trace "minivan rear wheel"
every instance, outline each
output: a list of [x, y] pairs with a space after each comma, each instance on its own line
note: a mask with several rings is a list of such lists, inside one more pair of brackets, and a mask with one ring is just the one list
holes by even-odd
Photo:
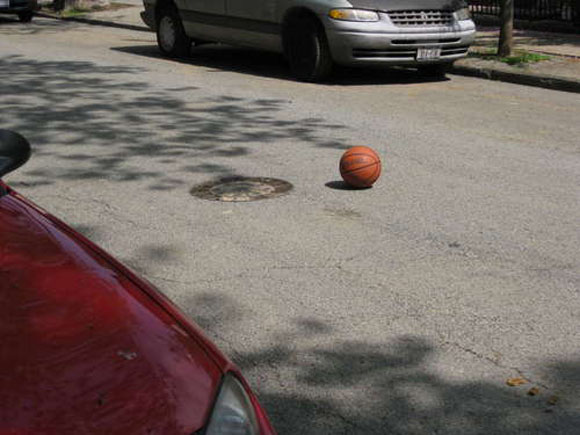
[[321, 81], [329, 75], [332, 69], [333, 63], [327, 39], [322, 25], [312, 18], [301, 16], [290, 21], [285, 29], [284, 36], [284, 51], [292, 72], [299, 80], [310, 82], [314, 82]]
[[180, 17], [175, 7], [169, 6], [161, 10], [158, 15], [157, 32], [157, 40], [160, 51], [163, 55], [174, 58], [184, 57], [188, 55], [191, 47], [192, 41], [186, 34]]

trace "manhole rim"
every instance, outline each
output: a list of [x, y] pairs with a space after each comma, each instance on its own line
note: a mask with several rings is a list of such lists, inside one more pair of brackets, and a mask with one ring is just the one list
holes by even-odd
[[[269, 177], [225, 176], [195, 186], [190, 189], [190, 194], [196, 198], [221, 202], [252, 202], [267, 199], [276, 198], [287, 194], [295, 187], [289, 182], [281, 179]], [[234, 183], [239, 183], [244, 182], [259, 184], [264, 184], [273, 190], [267, 193], [247, 194], [240, 194], [237, 198], [233, 194], [224, 199], [226, 195], [219, 195], [211, 191], [219, 186]]]

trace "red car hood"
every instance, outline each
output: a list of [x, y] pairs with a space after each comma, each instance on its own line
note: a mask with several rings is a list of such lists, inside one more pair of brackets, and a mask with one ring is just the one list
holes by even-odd
[[208, 416], [227, 360], [195, 332], [195, 326], [185, 323], [173, 313], [153, 290], [81, 236], [12, 193], [0, 199], [0, 435], [15, 434], [189, 434], [202, 427]]

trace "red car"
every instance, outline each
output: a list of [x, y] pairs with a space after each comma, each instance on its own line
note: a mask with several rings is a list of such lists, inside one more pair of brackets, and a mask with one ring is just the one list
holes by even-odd
[[[36, 206], [0, 181], [0, 435], [132, 434], [191, 435], [249, 435], [274, 433], [266, 415], [240, 372], [195, 325], [149, 283], [138, 277], [90, 241], [60, 221]], [[30, 154], [29, 144], [22, 136], [7, 130], [0, 130], [0, 178], [25, 163]]]

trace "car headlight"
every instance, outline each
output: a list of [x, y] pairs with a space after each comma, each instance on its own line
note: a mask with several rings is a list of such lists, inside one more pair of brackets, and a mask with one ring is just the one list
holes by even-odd
[[374, 22], [379, 21], [380, 18], [377, 12], [367, 10], [351, 9], [333, 9], [328, 12], [330, 17], [336, 20], [348, 21], [369, 22]]
[[217, 399], [206, 430], [205, 435], [259, 435], [259, 430], [257, 420], [252, 403], [242, 384], [233, 376], [233, 375], [229, 374], [225, 376]]
[[455, 16], [456, 20], [461, 21], [467, 20], [471, 19], [471, 14], [468, 8], [463, 8], [456, 11], [455, 12]]

